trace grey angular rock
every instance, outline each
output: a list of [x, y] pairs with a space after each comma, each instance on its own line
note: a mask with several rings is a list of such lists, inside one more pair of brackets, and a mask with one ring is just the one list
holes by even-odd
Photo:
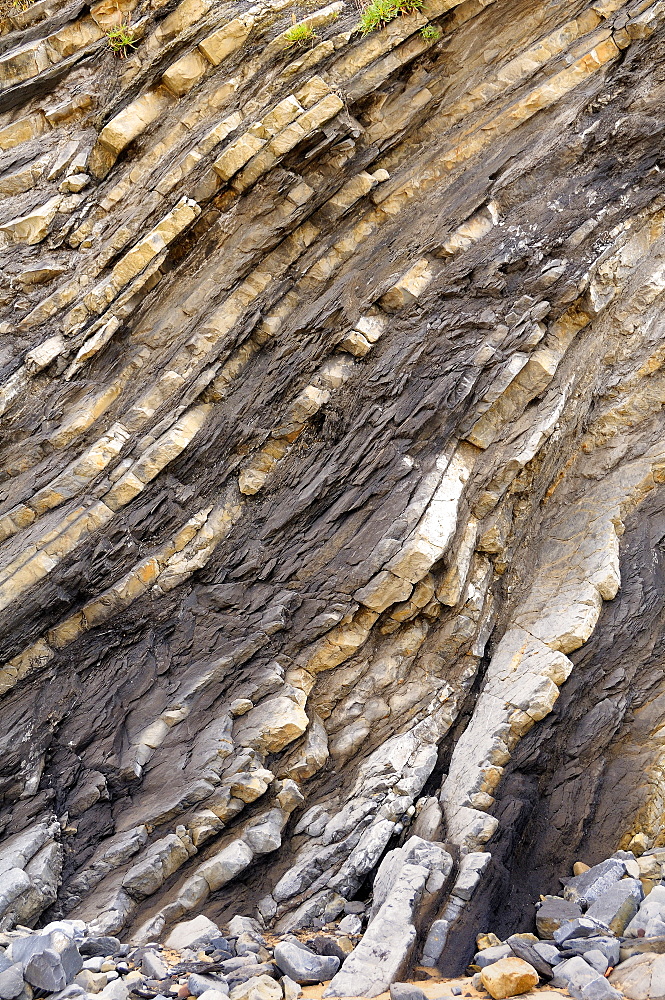
[[610, 858], [591, 868], [582, 874], [566, 880], [563, 891], [564, 899], [580, 904], [583, 908], [592, 904], [616, 882], [626, 874], [625, 864], [620, 858]]
[[408, 983], [392, 983], [390, 986], [390, 994], [391, 1000], [428, 1000], [427, 996], [420, 988]]
[[128, 1000], [130, 993], [129, 987], [119, 978], [108, 983], [104, 988], [97, 996], [97, 1000]]
[[155, 951], [147, 951], [142, 955], [141, 966], [141, 970], [148, 978], [152, 979], [161, 980], [165, 979], [168, 973], [168, 967], [162, 958]]
[[243, 935], [247, 935], [254, 940], [263, 945], [265, 944], [265, 940], [263, 936], [262, 929], [258, 921], [253, 918], [239, 915], [235, 915], [228, 923], [228, 933], [231, 938], [239, 938]]
[[665, 935], [665, 921], [660, 916], [656, 916], [649, 919], [644, 929], [644, 936], [650, 938], [657, 938]]
[[178, 923], [173, 929], [166, 939], [166, 946], [177, 950], [202, 948], [209, 944], [214, 939], [222, 936], [219, 927], [208, 918], [201, 914], [191, 920]]
[[290, 978], [301, 985], [315, 984], [331, 980], [339, 968], [340, 964], [340, 959], [334, 956], [319, 956], [309, 949], [289, 941], [282, 941], [274, 948], [274, 960], [279, 969]]
[[235, 987], [231, 990], [229, 996], [231, 1000], [281, 1000], [282, 994], [282, 990], [279, 984], [273, 979], [268, 976], [259, 976], [251, 979], [246, 982]]
[[624, 878], [615, 883], [598, 897], [587, 910], [585, 916], [597, 920], [607, 925], [613, 933], [619, 936], [623, 934], [627, 926], [636, 914], [644, 897], [644, 893], [641, 882], [637, 879], [631, 878]]
[[223, 980], [211, 976], [200, 974], [191, 974], [188, 978], [187, 982], [190, 995], [198, 997], [203, 994], [208, 990], [215, 990], [223, 993], [228, 994], [229, 990], [228, 984]]
[[600, 977], [597, 971], [580, 956], [575, 956], [560, 963], [553, 968], [553, 977], [549, 985], [570, 990], [571, 985], [578, 989], [586, 984]]
[[84, 959], [82, 971], [100, 972], [102, 964], [104, 964], [105, 960], [104, 956], [95, 956], [85, 960]]
[[648, 953], [633, 955], [615, 968], [609, 978], [610, 984], [631, 1000], [651, 1000], [652, 994], [652, 971], [656, 959], [665, 957]]
[[19, 962], [0, 972], [0, 1000], [13, 1000], [20, 995], [24, 988], [23, 967]]
[[557, 946], [547, 941], [540, 941], [533, 944], [534, 951], [547, 963], [550, 968], [557, 964], [561, 961], [561, 953]]
[[637, 937], [642, 931], [645, 937], [647, 929], [652, 920], [665, 920], [665, 885], [656, 885], [640, 904], [638, 911], [627, 925], [624, 932], [626, 937]]
[[356, 935], [360, 933], [362, 929], [362, 920], [357, 914], [349, 913], [339, 922], [338, 929], [345, 934]]
[[438, 919], [432, 923], [427, 936], [423, 950], [421, 962], [423, 966], [431, 968], [435, 967], [442, 953], [450, 931], [451, 922], [447, 919]]
[[552, 939], [556, 930], [563, 924], [582, 916], [582, 911], [578, 904], [560, 897], [547, 896], [537, 910], [536, 917], [536, 927], [540, 937], [546, 939]]
[[218, 989], [209, 988], [209, 989], [198, 995], [206, 1000], [226, 1000], [228, 994]]
[[229, 973], [225, 973], [225, 977], [231, 989], [238, 984], [246, 982], [251, 979], [260, 978], [266, 976], [272, 977], [276, 975], [276, 967], [272, 962], [258, 963], [251, 961], [251, 964], [239, 967]]
[[[532, 935], [514, 934], [506, 939], [506, 943], [514, 955], [522, 959], [532, 966], [542, 976], [549, 978], [552, 973], [552, 964], [544, 960], [541, 955], [535, 948], [536, 941], [531, 940]], [[560, 960], [557, 952], [556, 961]]]
[[509, 944], [506, 943], [501, 945], [493, 946], [482, 950], [476, 953], [473, 960], [473, 964], [477, 965], [481, 969], [503, 958], [510, 956], [513, 952]]
[[578, 1000], [621, 1000], [622, 994], [612, 987], [606, 978], [601, 976], [579, 986], [575, 983], [569, 983], [567, 988], [569, 993]]
[[[665, 953], [665, 936], [654, 937], [650, 938], [644, 937], [625, 939], [621, 942], [620, 951], [620, 960], [622, 963], [634, 955], [647, 953], [660, 954]], [[609, 964], [619, 965], [619, 959], [615, 962]]]
[[582, 955], [587, 951], [592, 949], [600, 951], [607, 959], [609, 965], [614, 967], [619, 963], [620, 957], [621, 942], [617, 938], [608, 936], [593, 936], [585, 938], [576, 938], [568, 939], [562, 947], [563, 953], [566, 957], [573, 955]]
[[237, 937], [235, 944], [235, 950], [237, 955], [247, 955], [251, 954], [256, 955], [263, 946], [262, 941], [248, 933], [244, 932]]
[[118, 953], [121, 947], [121, 943], [118, 938], [111, 936], [105, 936], [97, 937], [91, 936], [82, 940], [78, 946], [81, 956], [99, 956], [103, 957], [114, 956]]
[[283, 976], [280, 981], [284, 997], [284, 1000], [297, 1000], [303, 993], [301, 986], [288, 976]]
[[239, 969], [250, 966], [255, 964], [255, 955], [243, 955], [224, 960], [220, 964], [219, 971], [226, 975], [230, 974]]
[[71, 937], [61, 931], [55, 930], [48, 934], [35, 934], [11, 941], [11, 955], [14, 961], [23, 963], [24, 979], [32, 985], [49, 992], [56, 992], [68, 985], [82, 968], [82, 959], [76, 945]]
[[610, 932], [608, 926], [592, 918], [582, 917], [563, 924], [554, 932], [554, 940], [557, 944], [562, 945], [569, 939], [604, 935], [606, 935]]
[[585, 961], [603, 977], [609, 966], [609, 963], [606, 956], [599, 949], [592, 949], [582, 954]]

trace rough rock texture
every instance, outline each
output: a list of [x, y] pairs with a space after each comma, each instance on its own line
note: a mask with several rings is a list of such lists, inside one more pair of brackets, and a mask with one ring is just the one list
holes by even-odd
[[[423, 11], [362, 38], [353, 4], [301, 5], [294, 0], [38, 1], [4, 18], [0, 40], [1, 452], [0, 595], [2, 722], [0, 744], [0, 930], [64, 915], [89, 921], [95, 933], [150, 941], [201, 912], [218, 921], [240, 911], [285, 931], [340, 916], [347, 901], [366, 895], [383, 856], [415, 835], [446, 843], [453, 873], [432, 872], [426, 898], [437, 900], [425, 952], [450, 972], [472, 957], [477, 928], [516, 932], [527, 906], [581, 855], [591, 864], [622, 848], [663, 844], [663, 575], [665, 196], [662, 167], [665, 11], [660, 0], [427, 0]], [[136, 27], [136, 49], [116, 60], [104, 33], [121, 18]], [[293, 17], [316, 32], [303, 49], [287, 44]]]

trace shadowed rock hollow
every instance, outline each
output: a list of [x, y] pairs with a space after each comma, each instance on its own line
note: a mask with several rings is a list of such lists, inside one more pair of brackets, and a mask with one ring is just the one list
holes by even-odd
[[[665, 6], [661, 0], [427, 0], [423, 9], [362, 38], [354, 4], [279, 0], [35, 1], [22, 12], [9, 6], [0, 37], [1, 404], [0, 619], [2, 647], [0, 929], [65, 915], [89, 921], [97, 932], [145, 942], [199, 912], [218, 920], [243, 912], [283, 931], [337, 918], [347, 900], [367, 897], [383, 856], [415, 836], [446, 844], [454, 868], [433, 859], [432, 879], [413, 888], [414, 959], [433, 920], [442, 920], [425, 962], [455, 972], [470, 959], [477, 929], [520, 930], [526, 908], [580, 854], [593, 862], [620, 848], [665, 844], [663, 625], [665, 274]], [[120, 61], [109, 48], [106, 31], [121, 20], [134, 26], [137, 47]], [[284, 38], [295, 21], [315, 31], [302, 48]]]

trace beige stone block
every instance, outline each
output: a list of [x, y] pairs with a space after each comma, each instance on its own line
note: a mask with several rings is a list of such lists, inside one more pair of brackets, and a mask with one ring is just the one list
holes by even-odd
[[[153, 231], [141, 240], [116, 264], [111, 273], [111, 287], [117, 291], [138, 275], [167, 245], [163, 237]], [[85, 298], [87, 304], [89, 296]]]
[[432, 566], [442, 556], [442, 548], [434, 544], [423, 537], [416, 537], [406, 543], [397, 555], [393, 557], [387, 565], [388, 570], [396, 576], [412, 584], [416, 583], [428, 573]]
[[304, 109], [294, 95], [290, 95], [281, 101], [270, 111], [264, 117], [261, 123], [270, 136], [274, 136], [299, 116], [304, 113]]
[[98, 0], [90, 6], [90, 15], [94, 22], [97, 24], [105, 31], [115, 26], [121, 21], [127, 21], [127, 16], [136, 7], [136, 0]]
[[538, 974], [534, 968], [522, 959], [516, 957], [502, 958], [481, 970], [482, 983], [485, 988], [495, 1000], [501, 1000], [525, 993], [538, 985], [539, 979]]
[[157, 42], [162, 44], [175, 38], [183, 33], [186, 29], [200, 21], [212, 6], [210, 0], [182, 0], [173, 12], [166, 17], [155, 33]]
[[269, 149], [265, 148], [257, 153], [249, 162], [245, 168], [235, 177], [231, 183], [232, 188], [237, 191], [243, 191], [254, 183], [277, 163], [277, 158]]
[[378, 612], [382, 612], [391, 605], [408, 599], [413, 589], [411, 583], [406, 579], [384, 570], [380, 572], [364, 587], [355, 592], [354, 598], [371, 610]]
[[40, 371], [48, 365], [64, 351], [65, 347], [65, 341], [61, 334], [56, 334], [43, 342], [31, 351], [25, 356], [24, 363], [26, 370], [31, 374], [35, 374]]
[[217, 66], [229, 55], [240, 48], [252, 30], [255, 20], [250, 14], [243, 17], [234, 19], [200, 42], [198, 48], [212, 65]]
[[103, 37], [104, 32], [100, 27], [91, 17], [83, 17], [67, 25], [47, 37], [46, 42], [52, 63], [70, 56]]
[[372, 346], [361, 333], [352, 330], [339, 345], [339, 349], [358, 357], [362, 357], [368, 354]]
[[262, 471], [252, 468], [248, 468], [241, 471], [239, 475], [238, 483], [240, 492], [244, 495], [255, 495], [264, 485], [268, 476], [268, 471]]
[[24, 216], [18, 217], [0, 225], [0, 232], [6, 233], [14, 242], [34, 245], [42, 241], [48, 235], [49, 227], [59, 209], [62, 202], [62, 195], [56, 195], [44, 204]]
[[318, 102], [301, 116], [298, 121], [302, 128], [307, 132], [313, 130], [332, 118], [344, 108], [344, 102], [335, 94], [329, 94]]
[[82, 612], [78, 612], [53, 628], [47, 634], [47, 639], [50, 645], [55, 649], [63, 648], [72, 642], [81, 634], [85, 627], [85, 620]]
[[277, 157], [282, 156], [293, 148], [306, 137], [307, 132], [298, 121], [294, 121], [270, 141], [269, 146], [270, 151]]
[[305, 109], [309, 109], [325, 97], [330, 93], [330, 86], [319, 76], [313, 76], [297, 91], [295, 95], [297, 99]]
[[55, 653], [44, 640], [40, 640], [6, 663], [4, 667], [0, 668], [0, 696], [9, 690], [20, 680], [33, 670], [44, 666], [53, 659]]
[[213, 168], [222, 180], [227, 181], [251, 159], [265, 144], [265, 140], [250, 134], [246, 133], [231, 144], [214, 163]]
[[378, 312], [370, 313], [361, 317], [355, 324], [355, 329], [364, 335], [367, 340], [371, 343], [375, 343], [380, 339], [388, 324], [388, 317]]
[[201, 207], [190, 198], [183, 197], [176, 205], [172, 211], [168, 213], [152, 231], [163, 238], [166, 244], [170, 243], [181, 232], [201, 214]]
[[0, 518], [0, 542], [13, 535], [22, 528], [27, 526], [35, 520], [35, 512], [25, 505], [21, 504], [14, 508], [7, 514]]
[[134, 465], [131, 473], [143, 483], [149, 483], [164, 467], [184, 450], [205, 423], [212, 409], [212, 404], [202, 404], [193, 408], [181, 417], [168, 432], [162, 435]]
[[45, 127], [43, 117], [37, 114], [33, 114], [20, 119], [0, 129], [0, 150], [5, 151], [31, 139], [43, 132]]
[[303, 205], [311, 198], [314, 193], [313, 189], [303, 181], [290, 190], [287, 196], [287, 198], [299, 207]]
[[380, 298], [380, 305], [388, 311], [397, 311], [413, 303], [422, 293], [432, 280], [433, 272], [427, 259], [421, 258], [402, 276], [399, 281]]
[[145, 484], [134, 475], [130, 470], [118, 480], [113, 486], [104, 496], [105, 503], [115, 512], [127, 504], [145, 488]]
[[326, 204], [325, 208], [330, 208], [336, 210], [336, 214], [346, 211], [362, 197], [366, 195], [376, 186], [377, 182], [369, 173], [362, 171], [346, 183], [342, 187]]
[[51, 64], [46, 43], [42, 39], [23, 46], [17, 51], [12, 51], [0, 59], [0, 80], [9, 85], [25, 80], [37, 75], [48, 68]]
[[172, 64], [162, 75], [162, 83], [177, 97], [182, 96], [194, 87], [205, 75], [209, 67], [209, 63], [197, 50], [193, 50]]
[[99, 143], [116, 156], [132, 141], [136, 138], [154, 121], [163, 114], [174, 98], [165, 88], [161, 87], [147, 92], [129, 105], [111, 120], [102, 130], [99, 135]]
[[265, 700], [236, 722], [234, 729], [234, 740], [243, 746], [250, 746], [262, 752], [277, 753], [304, 733], [309, 722], [306, 712], [287, 696], [273, 696]]

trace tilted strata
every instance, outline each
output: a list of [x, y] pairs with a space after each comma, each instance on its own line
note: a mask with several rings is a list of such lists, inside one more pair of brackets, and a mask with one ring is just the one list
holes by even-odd
[[[339, 915], [345, 901], [366, 893], [385, 852], [414, 835], [447, 843], [456, 857], [451, 889], [439, 886], [437, 933], [424, 944], [426, 961], [454, 964], [474, 947], [464, 914], [487, 907], [521, 850], [548, 867], [548, 849], [528, 827], [554, 767], [548, 748], [560, 692], [575, 684], [577, 664], [642, 562], [621, 562], [639, 532], [651, 532], [658, 567], [658, 514], [665, 463], [662, 435], [665, 206], [661, 166], [663, 0], [538, 3], [531, 0], [436, 0], [362, 38], [354, 5], [200, 0], [74, 4], [37, 0], [4, 20], [1, 55], [3, 425], [0, 595], [3, 635], [1, 929], [61, 914], [87, 920], [96, 931], [151, 941], [181, 918], [244, 911], [283, 931]], [[599, 820], [616, 843], [662, 843], [663, 751], [655, 719], [647, 734], [630, 722], [661, 696], [656, 611], [648, 621], [652, 641], [631, 667], [634, 684], [612, 703], [616, 726], [605, 733], [597, 688], [581, 686], [575, 711], [591, 716], [597, 784], [564, 805], [570, 857]], [[635, 787], [608, 821], [602, 763], [608, 753]], [[118, 61], [107, 47], [106, 31], [121, 18], [136, 25], [137, 51]], [[294, 22], [317, 32], [310, 45], [294, 48], [285, 36]], [[649, 609], [663, 607], [656, 573], [643, 594]], [[520, 767], [543, 779], [519, 800]], [[636, 612], [629, 621], [636, 642], [645, 624]], [[610, 742], [621, 725], [626, 756]]]

